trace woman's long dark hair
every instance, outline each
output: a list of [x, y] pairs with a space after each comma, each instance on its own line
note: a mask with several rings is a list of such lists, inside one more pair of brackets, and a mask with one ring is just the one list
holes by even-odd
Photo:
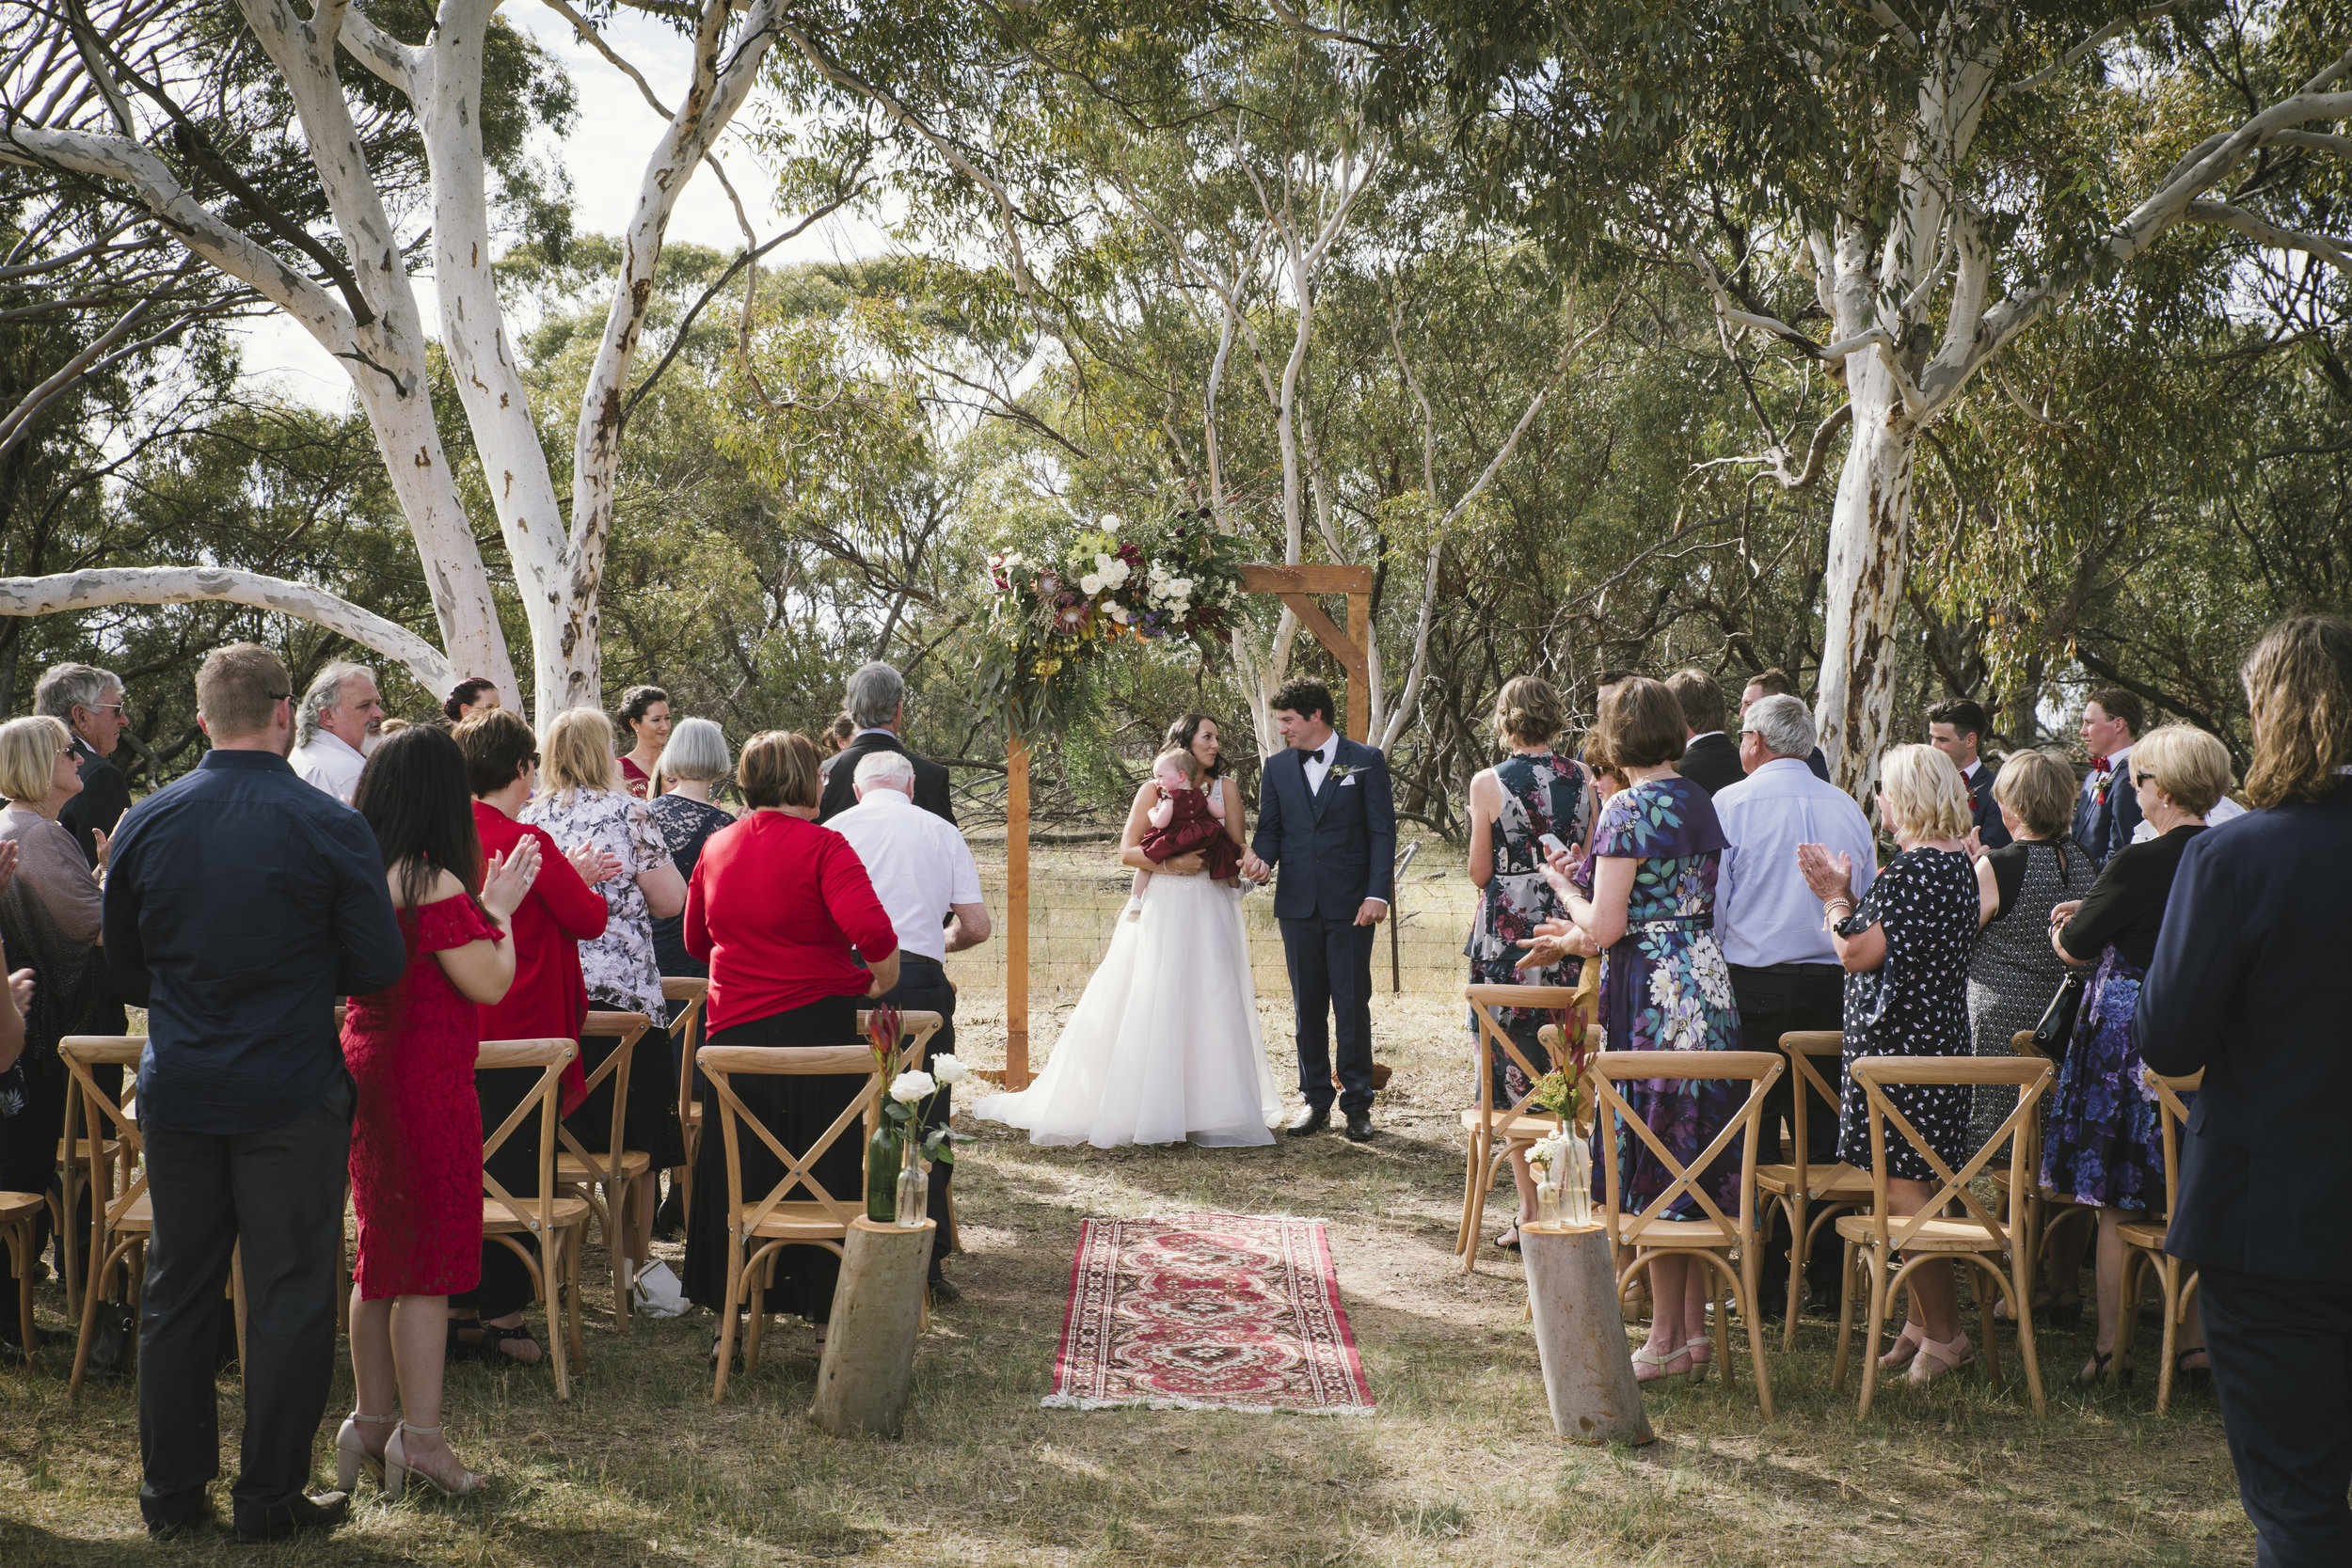
[[[1184, 713], [1170, 724], [1164, 738], [1164, 747], [1191, 751], [1200, 724], [1204, 722], [1218, 722], [1213, 716], [1198, 711]], [[1223, 752], [1221, 748], [1217, 764], [1206, 768], [1206, 778], [1215, 779], [1225, 777], [1227, 769]]]
[[482, 854], [471, 806], [465, 758], [456, 742], [439, 728], [422, 726], [408, 728], [384, 740], [369, 757], [357, 788], [354, 804], [373, 832], [387, 871], [400, 870], [400, 905], [412, 908], [425, 901], [439, 872], [448, 870], [471, 893], [480, 880]]

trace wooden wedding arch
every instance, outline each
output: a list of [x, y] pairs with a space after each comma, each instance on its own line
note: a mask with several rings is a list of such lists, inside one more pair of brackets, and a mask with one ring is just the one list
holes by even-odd
[[[1365, 651], [1371, 609], [1373, 572], [1364, 566], [1250, 564], [1242, 567], [1244, 591], [1278, 596], [1342, 665], [1347, 688], [1342, 700], [1344, 734], [1360, 743], [1369, 737], [1368, 664]], [[1025, 1088], [1031, 1081], [1028, 1051], [1029, 913], [1029, 745], [1017, 732], [1008, 736], [1006, 960], [1007, 1054], [1003, 1081], [1008, 1089]], [[1319, 595], [1345, 595], [1347, 626], [1343, 632], [1316, 602]]]

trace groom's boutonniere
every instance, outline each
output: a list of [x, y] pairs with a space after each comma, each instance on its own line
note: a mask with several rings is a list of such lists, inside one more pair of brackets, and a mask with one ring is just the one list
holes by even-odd
[[1354, 770], [1351, 765], [1334, 762], [1327, 770], [1327, 778], [1341, 784], [1348, 783]]

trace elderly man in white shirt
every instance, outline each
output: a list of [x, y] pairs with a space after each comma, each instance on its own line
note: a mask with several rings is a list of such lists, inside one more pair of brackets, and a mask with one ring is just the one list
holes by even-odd
[[297, 776], [348, 805], [352, 803], [367, 753], [378, 738], [385, 715], [373, 670], [357, 663], [336, 662], [324, 668], [306, 689], [297, 707], [296, 745], [288, 759]]
[[[857, 804], [833, 816], [825, 825], [843, 835], [856, 851], [899, 940], [899, 983], [876, 1000], [907, 1010], [936, 1011], [946, 1022], [928, 1044], [925, 1070], [936, 1056], [953, 1054], [955, 993], [944, 971], [944, 957], [985, 942], [992, 931], [973, 855], [954, 824], [914, 803], [916, 777], [913, 761], [900, 751], [870, 751], [856, 760], [852, 781]], [[929, 1277], [934, 1301], [952, 1302], [961, 1294], [945, 1277], [941, 1266], [954, 1241], [947, 1196], [953, 1166], [944, 1164], [933, 1168], [928, 1211], [937, 1225]], [[934, 1097], [924, 1129], [946, 1126], [952, 1112], [951, 1090]]]
[[[1812, 773], [1805, 760], [1816, 745], [1816, 726], [1804, 702], [1791, 695], [1772, 695], [1751, 704], [1742, 715], [1739, 754], [1746, 776], [1713, 796], [1714, 810], [1729, 843], [1719, 866], [1715, 925], [1726, 957], [1745, 1049], [1773, 1051], [1785, 1032], [1842, 1030], [1844, 973], [1797, 862], [1797, 845], [1811, 842], [1852, 856], [1857, 898], [1875, 877], [1875, 845], [1869, 823], [1851, 798]], [[1838, 1107], [1809, 1089], [1807, 1159], [1834, 1164], [1838, 1129]], [[1793, 1120], [1793, 1070], [1771, 1089], [1759, 1139], [1759, 1162], [1779, 1161], [1781, 1119]], [[1826, 1228], [1827, 1248], [1807, 1261], [1817, 1296], [1836, 1286], [1836, 1239]], [[1786, 1268], [1785, 1252], [1766, 1251], [1768, 1275]], [[1785, 1289], [1763, 1291], [1766, 1303], [1785, 1301]]]

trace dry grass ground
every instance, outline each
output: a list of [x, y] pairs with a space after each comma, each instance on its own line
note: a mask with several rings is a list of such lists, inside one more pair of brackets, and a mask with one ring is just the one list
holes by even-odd
[[[1451, 1267], [1462, 1155], [1454, 1115], [1468, 1074], [1456, 1003], [1413, 993], [1376, 1004], [1379, 1050], [1398, 1069], [1370, 1147], [1328, 1137], [1261, 1150], [1048, 1150], [985, 1130], [957, 1179], [971, 1253], [952, 1264], [965, 1300], [936, 1314], [918, 1358], [912, 1424], [902, 1442], [839, 1441], [807, 1426], [815, 1361], [804, 1327], [773, 1336], [771, 1355], [717, 1407], [708, 1402], [707, 1314], [612, 1335], [600, 1291], [589, 1293], [591, 1367], [564, 1405], [544, 1373], [453, 1369], [447, 1418], [458, 1451], [502, 1482], [486, 1500], [388, 1504], [365, 1486], [354, 1522], [329, 1543], [246, 1550], [217, 1535], [155, 1547], [138, 1532], [136, 1410], [127, 1383], [96, 1383], [70, 1404], [61, 1354], [31, 1374], [0, 1368], [0, 1564], [18, 1568], [122, 1563], [646, 1565], [732, 1564], [1454, 1563], [1960, 1564], [2207, 1564], [2252, 1561], [2211, 1396], [2189, 1393], [2159, 1420], [2150, 1379], [2119, 1396], [2072, 1387], [2088, 1332], [2044, 1334], [2051, 1413], [2037, 1420], [2015, 1383], [2000, 1397], [1973, 1376], [1916, 1391], [1897, 1384], [1866, 1424], [1826, 1386], [1836, 1314], [1808, 1317], [1795, 1354], [1771, 1356], [1779, 1416], [1759, 1421], [1746, 1380], [1661, 1388], [1649, 1401], [1661, 1441], [1643, 1451], [1573, 1449], [1550, 1433], [1516, 1262], [1488, 1248], [1475, 1276]], [[1369, 1419], [1041, 1410], [1080, 1219], [1206, 1209], [1323, 1216], [1380, 1411]], [[1001, 1052], [1001, 999], [966, 985], [965, 1053], [984, 1061]], [[1261, 994], [1271, 1050], [1286, 1077], [1288, 1006], [1279, 985]], [[238, 1383], [221, 1380], [225, 1464], [233, 1470]], [[1041, 1054], [1074, 992], [1038, 1017]], [[61, 1295], [41, 1298], [44, 1323], [60, 1323]]]

